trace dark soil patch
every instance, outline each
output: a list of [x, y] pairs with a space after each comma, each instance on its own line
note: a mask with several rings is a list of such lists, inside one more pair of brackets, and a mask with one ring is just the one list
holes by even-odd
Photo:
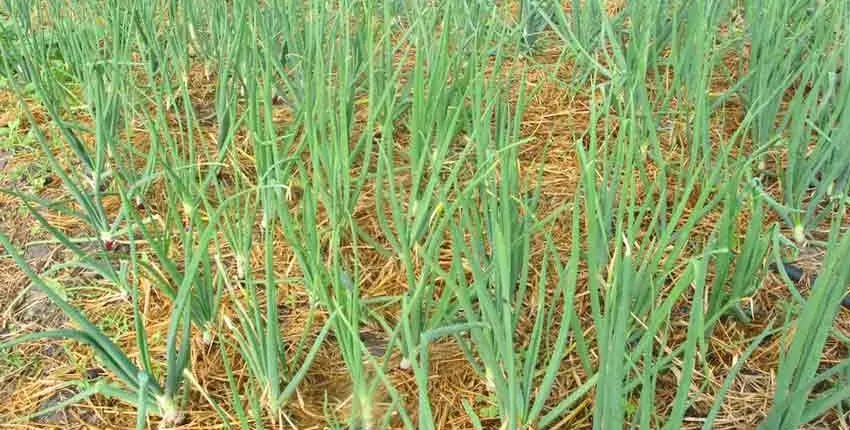
[[[100, 421], [92, 411], [72, 406], [65, 406], [38, 416], [33, 419], [34, 422], [42, 424], [58, 425], [65, 424], [80, 424], [84, 423], [92, 425], [97, 425]], [[60, 405], [64, 402], [72, 398], [76, 393], [74, 389], [62, 389], [55, 393], [40, 404], [38, 413], [42, 413], [52, 409]]]

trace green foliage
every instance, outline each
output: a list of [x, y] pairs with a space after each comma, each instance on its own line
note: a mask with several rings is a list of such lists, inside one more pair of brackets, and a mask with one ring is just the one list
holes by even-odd
[[[7, 190], [52, 238], [74, 254], [69, 266], [97, 274], [131, 298], [135, 349], [124, 352], [112, 339], [126, 324], [94, 324], [27, 262], [4, 232], [0, 244], [35, 284], [68, 315], [76, 327], [17, 338], [2, 348], [44, 338], [68, 338], [90, 346], [115, 379], [82, 386], [74, 401], [99, 393], [136, 406], [140, 430], [151, 415], [175, 425], [191, 399], [203, 398], [226, 428], [273, 428], [289, 420], [290, 403], [323, 349], [336, 348], [350, 378], [351, 413], [340, 420], [327, 392], [325, 414], [333, 428], [438, 428], [442, 423], [432, 406], [432, 344], [455, 343], [489, 392], [457, 406], [476, 429], [497, 420], [504, 428], [549, 428], [590, 399], [594, 428], [679, 428], [698, 397], [708, 391], [709, 341], [720, 320], [732, 315], [745, 322], [751, 313], [741, 304], [760, 292], [768, 256], [786, 252], [788, 230], [800, 246], [831, 221], [826, 240], [811, 241], [827, 250], [824, 271], [806, 300], [791, 286], [800, 307], [788, 307], [787, 321], [746, 340], [749, 346], [717, 390], [704, 426], [709, 429], [726, 401], [736, 374], [769, 334], [788, 335], [790, 346], [778, 364], [776, 394], [763, 428], [796, 429], [850, 398], [850, 391], [837, 383], [850, 361], [818, 367], [826, 342], [836, 335], [832, 325], [850, 275], [842, 259], [850, 250], [844, 220], [850, 161], [850, 62], [846, 2], [723, 0], [631, 2], [614, 12], [602, 0], [572, 1], [568, 10], [547, 1], [523, 1], [516, 17], [494, 2], [390, 0], [185, 2], [176, 0], [47, 0], [40, 9], [25, 0], [6, 0], [0, 38], [3, 83], [17, 96], [30, 130], [19, 134], [20, 119], [7, 125], [7, 145], [38, 145], [48, 170], [59, 179], [67, 198], [49, 201], [14, 189]], [[586, 100], [588, 121], [565, 138], [530, 128], [528, 105], [566, 68], [574, 72], [559, 83], [565, 98]], [[191, 372], [192, 348], [199, 343], [222, 359], [228, 392], [207, 393]], [[172, 305], [167, 331], [148, 336], [139, 298], [143, 279], [159, 290]], [[398, 295], [368, 297], [375, 276], [364, 267], [375, 260], [400, 267], [403, 281]], [[296, 342], [281, 337], [291, 287], [308, 296], [307, 319]], [[567, 197], [547, 195], [546, 175], [563, 167], [579, 180]], [[406, 400], [391, 373], [394, 354], [411, 373], [418, 398]], [[387, 353], [373, 356], [360, 334], [365, 325], [380, 326]], [[86, 228], [72, 234], [51, 224], [43, 213], [48, 209], [80, 221]], [[656, 405], [659, 381], [673, 373], [679, 382], [669, 405]], [[553, 167], [534, 154], [557, 146], [577, 163]], [[735, 103], [747, 108], [743, 119], [728, 120], [724, 110]], [[537, 63], [535, 53], [546, 49], [560, 54], [554, 64]], [[675, 319], [685, 319], [688, 328], [673, 342]], [[775, 173], [761, 168], [769, 158], [779, 160]], [[814, 385], [825, 382], [836, 386], [812, 395]], [[388, 406], [378, 409], [378, 393], [388, 395]], [[165, 357], [153, 356], [154, 345], [165, 348]], [[539, 123], [558, 124], [560, 113]], [[38, 122], [36, 105], [50, 126]]]

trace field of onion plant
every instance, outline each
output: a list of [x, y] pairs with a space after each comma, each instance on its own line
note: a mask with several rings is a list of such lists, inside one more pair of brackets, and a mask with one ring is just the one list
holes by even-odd
[[[451, 429], [849, 428], [850, 424], [850, 315], [842, 306], [850, 281], [850, 33], [850, 2], [814, 0], [515, 0], [226, 0], [4, 0], [0, 6], [0, 104], [3, 108], [0, 154], [0, 423], [4, 428]], [[34, 293], [47, 296], [39, 315], [58, 309], [58, 319], [31, 318]], [[37, 171], [38, 183], [13, 178], [14, 167]], [[32, 255], [34, 245], [51, 252], [47, 265]]]

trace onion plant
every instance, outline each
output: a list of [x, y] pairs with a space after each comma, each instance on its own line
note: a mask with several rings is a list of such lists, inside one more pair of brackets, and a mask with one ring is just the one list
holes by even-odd
[[410, 108], [406, 128], [411, 138], [399, 163], [394, 138], [398, 104], [386, 86], [383, 94], [372, 93], [371, 99], [385, 102], [375, 106], [374, 112], [384, 118], [380, 133], [376, 174], [376, 215], [383, 234], [404, 269], [407, 291], [402, 298], [399, 324], [403, 357], [401, 367], [409, 368], [418, 348], [421, 334], [431, 328], [439, 327], [445, 317], [445, 304], [437, 306], [442, 300], [435, 297], [432, 270], [444, 241], [447, 212], [448, 198], [457, 185], [460, 173], [469, 155], [468, 151], [456, 151], [455, 146], [465, 121], [463, 100], [468, 94], [470, 81], [475, 73], [468, 64], [465, 47], [450, 49], [450, 30], [454, 26], [451, 10], [431, 11], [417, 25], [435, 26], [435, 20], [441, 20], [442, 36], [432, 45], [429, 37], [421, 32], [414, 34], [416, 54], [410, 84]]
[[[40, 125], [34, 128], [36, 138], [52, 172], [58, 176], [73, 202], [44, 202], [34, 197], [15, 193], [30, 203], [76, 218], [92, 230], [87, 238], [56, 237], [81, 256], [83, 244], [91, 243], [106, 251], [112, 251], [117, 246], [114, 237], [123, 226], [124, 214], [109, 214], [105, 207], [115, 150], [115, 138], [120, 126], [121, 108], [126, 79], [123, 75], [126, 71], [125, 60], [128, 53], [126, 41], [116, 40], [116, 52], [112, 58], [96, 58], [84, 48], [80, 52], [70, 49], [64, 51], [69, 61], [77, 64], [80, 79], [84, 84], [86, 108], [91, 112], [97, 112], [98, 120], [92, 129], [69, 121], [64, 110], [67, 106], [68, 94], [55, 89], [56, 82], [52, 77], [41, 74], [48, 69], [46, 49], [36, 29], [32, 29], [34, 36], [26, 39], [20, 46], [25, 52], [24, 61], [20, 66], [29, 71], [30, 83], [42, 99], [50, 119], [62, 136], [62, 140], [76, 157], [66, 161], [54, 155], [54, 149]], [[62, 40], [69, 45], [86, 47], [94, 43], [97, 35], [84, 30], [74, 31], [69, 30]], [[25, 101], [26, 93], [15, 77], [8, 81], [20, 101]], [[102, 262], [92, 265], [104, 276], [115, 279], [115, 272]], [[23, 111], [31, 123], [38, 124], [30, 108], [23, 103]], [[93, 137], [94, 147], [84, 144], [81, 133]], [[11, 73], [11, 65], [4, 61], [5, 73]], [[35, 24], [21, 21], [18, 26], [25, 28]], [[120, 13], [116, 12], [115, 21], [121, 21]], [[59, 23], [70, 24], [67, 19]]]
[[[453, 273], [447, 275], [461, 308], [463, 317], [472, 324], [481, 324], [469, 328], [468, 335], [460, 334], [457, 338], [464, 346], [471, 363], [485, 381], [498, 409], [503, 428], [521, 428], [550, 425], [576, 399], [570, 398], [561, 401], [553, 412], [543, 413], [568, 346], [578, 269], [580, 242], [578, 235], [579, 212], [574, 210], [572, 218], [573, 229], [572, 254], [567, 265], [563, 267], [551, 237], [547, 237], [542, 265], [537, 280], [529, 277], [531, 234], [533, 206], [529, 208], [516, 187], [504, 170], [503, 182], [495, 185], [491, 179], [486, 195], [481, 196], [486, 221], [478, 218], [479, 208], [463, 207], [460, 216], [465, 227], [453, 229], [454, 258]], [[516, 337], [519, 320], [531, 314], [533, 329], [526, 345]], [[554, 291], [549, 291], [550, 276], [556, 279]], [[473, 410], [467, 410], [474, 422], [480, 419]], [[471, 281], [467, 281], [466, 269], [472, 271]], [[504, 160], [508, 159], [512, 151], [506, 151]], [[472, 238], [469, 244], [464, 238], [468, 236]], [[506, 172], [513, 169], [505, 165]]]
[[[274, 183], [269, 185], [297, 183], [305, 190], [293, 211], [284, 203], [279, 190], [271, 188], [261, 200], [264, 220], [276, 218], [299, 263], [304, 286], [309, 293], [312, 305], [320, 306], [336, 316], [331, 326], [346, 365], [351, 375], [353, 402], [350, 423], [370, 429], [377, 418], [373, 409], [373, 377], [367, 374], [364, 364], [365, 349], [359, 338], [359, 328], [365, 313], [361, 299], [357, 248], [361, 235], [352, 214], [355, 209], [372, 163], [373, 142], [368, 132], [355, 139], [353, 121], [355, 101], [361, 96], [361, 86], [367, 65], [363, 53], [374, 54], [373, 35], [360, 30], [370, 23], [359, 14], [358, 5], [341, 3], [338, 10], [316, 16], [301, 55], [304, 95], [297, 106], [295, 123], [291, 125], [287, 134], [293, 138], [298, 135], [297, 150], [305, 151], [287, 161], [288, 151], [281, 151], [271, 138], [274, 134], [266, 133], [267, 147], [256, 149], [264, 152], [257, 170]], [[267, 109], [264, 124], [271, 127]], [[266, 86], [266, 102], [270, 99], [270, 88]], [[352, 253], [342, 253], [343, 248], [351, 249]], [[291, 181], [281, 175], [293, 175]]]
[[[139, 302], [135, 294], [133, 301], [134, 316], [137, 329], [137, 341], [142, 368], [138, 367], [105, 333], [85, 317], [81, 312], [71, 305], [40, 276], [34, 270], [14, 246], [5, 234], [0, 233], [0, 241], [7, 252], [38, 288], [46, 294], [50, 300], [62, 310], [78, 328], [74, 329], [59, 329], [22, 336], [1, 346], [6, 349], [17, 344], [48, 338], [69, 339], [86, 344], [93, 349], [100, 360], [116, 377], [122, 386], [99, 381], [70, 400], [76, 402], [98, 393], [133, 404], [142, 411], [149, 411], [162, 417], [163, 424], [167, 426], [178, 424], [184, 419], [178, 395], [190, 355], [190, 322], [188, 316], [191, 305], [188, 284], [182, 288], [171, 317], [167, 340], [166, 365], [163, 383], [157, 383], [152, 377], [159, 372], [152, 367], [139, 308]], [[127, 271], [123, 270], [121, 278], [127, 280]], [[144, 423], [143, 412], [140, 416], [140, 423]]]
[[[844, 28], [849, 12], [845, 4], [839, 3], [823, 8], [811, 8], [810, 2], [803, 1], [780, 5], [768, 2], [752, 1], [745, 4], [752, 38], [752, 52], [747, 80], [747, 100], [754, 117], [752, 128], [754, 142], [758, 145], [773, 143], [777, 150], [784, 152], [785, 164], [776, 174], [782, 186], [782, 199], [779, 203], [771, 199], [766, 199], [792, 230], [792, 237], [799, 245], [806, 241], [808, 232], [828, 218], [833, 208], [832, 194], [844, 195], [846, 186], [846, 163], [850, 156], [845, 145], [835, 145], [844, 133], [846, 118], [845, 96], [837, 87], [848, 78], [835, 72], [846, 62], [847, 34]], [[781, 106], [789, 92], [791, 96], [787, 111], [782, 111]], [[813, 136], [815, 140], [814, 146], [810, 144]]]
[[850, 268], [843, 262], [845, 253], [850, 251], [850, 236], [843, 232], [840, 221], [845, 213], [845, 204], [841, 208], [833, 221], [829, 239], [830, 249], [822, 272], [813, 286], [810, 297], [801, 309], [796, 329], [791, 337], [789, 347], [782, 356], [777, 377], [777, 386], [772, 408], [765, 421], [761, 424], [762, 428], [792, 429], [807, 423], [847, 398], [847, 388], [840, 386], [827, 391], [810, 400], [808, 398], [816, 383], [823, 381], [850, 363], [846, 359], [826, 370], [821, 371], [819, 358], [827, 341], [842, 299], [846, 293], [846, 289], [840, 287], [850, 284]]
[[[760, 277], [770, 242], [770, 233], [764, 229], [764, 205], [752, 194], [748, 205], [750, 209], [746, 232], [742, 238], [738, 239], [736, 229], [737, 214], [747, 208], [746, 201], [736, 194], [728, 196], [724, 206], [723, 218], [718, 228], [716, 245], [718, 250], [715, 261], [715, 279], [708, 302], [709, 313], [717, 319], [729, 309], [734, 310], [738, 318], [745, 321], [749, 319], [744, 309], [740, 306], [740, 302], [753, 294], [759, 286]], [[730, 274], [732, 263], [734, 263], [734, 272]]]

